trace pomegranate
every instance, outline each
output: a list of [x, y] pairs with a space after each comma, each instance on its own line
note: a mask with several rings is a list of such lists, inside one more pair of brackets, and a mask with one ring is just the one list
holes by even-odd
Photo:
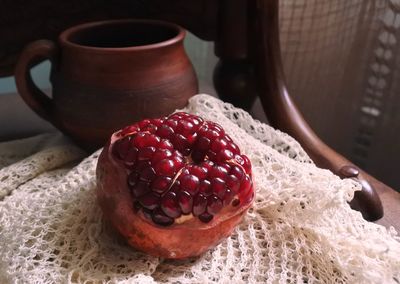
[[114, 133], [100, 155], [97, 167], [98, 199], [105, 216], [127, 240], [129, 244], [137, 249], [156, 256], [179, 259], [199, 255], [217, 244], [229, 235], [250, 206], [254, 197], [251, 173], [251, 165], [247, 156], [241, 154], [238, 147], [219, 125], [196, 116], [181, 112], [164, 118], [143, 120]]

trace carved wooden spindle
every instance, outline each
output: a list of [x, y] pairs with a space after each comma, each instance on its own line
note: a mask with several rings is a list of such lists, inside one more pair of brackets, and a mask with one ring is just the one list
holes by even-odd
[[302, 146], [316, 164], [320, 167], [326, 168], [343, 178], [355, 178], [362, 184], [362, 191], [356, 192], [353, 200], [351, 203], [352, 208], [359, 210], [365, 219], [372, 221], [379, 219], [383, 216], [383, 208], [379, 197], [369, 181], [371, 177], [363, 171], [358, 168], [345, 158], [337, 153], [324, 143], [314, 132], [306, 122], [287, 91], [281, 58], [280, 50], [279, 27], [279, 1], [275, 0], [249, 0], [248, 14], [249, 28], [252, 32], [249, 35], [249, 47], [256, 70], [257, 82], [261, 101], [268, 118], [272, 125], [288, 133], [300, 142]]
[[247, 54], [247, 22], [246, 11], [247, 5], [246, 0], [221, 0], [219, 8], [217, 33], [217, 37], [215, 41], [215, 53], [220, 59], [214, 71], [213, 77], [215, 89], [216, 89], [220, 98], [225, 101], [229, 102], [238, 107], [249, 110], [255, 101], [256, 96], [256, 92], [254, 80], [254, 70], [253, 65], [249, 62]]

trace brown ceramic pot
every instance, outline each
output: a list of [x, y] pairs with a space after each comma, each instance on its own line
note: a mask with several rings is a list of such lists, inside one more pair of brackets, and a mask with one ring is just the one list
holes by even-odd
[[[60, 34], [58, 44], [47, 40], [39, 40], [28, 45], [22, 53], [17, 64], [15, 74], [18, 91], [26, 103], [39, 115], [50, 122], [85, 148], [92, 150], [103, 145], [114, 131], [126, 125], [147, 117], [160, 117], [186, 105], [188, 99], [198, 91], [198, 83], [192, 66], [184, 50], [183, 41], [186, 32], [177, 25], [158, 21], [142, 20], [118, 20], [84, 24], [68, 29]], [[50, 79], [53, 89], [51, 99], [35, 86], [30, 75], [30, 67], [44, 59], [50, 59], [52, 66]]]

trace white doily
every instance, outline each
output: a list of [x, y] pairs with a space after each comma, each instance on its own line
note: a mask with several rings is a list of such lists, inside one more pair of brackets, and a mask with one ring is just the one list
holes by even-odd
[[359, 186], [351, 180], [342, 180], [326, 170], [318, 169], [296, 141], [287, 135], [253, 119], [245, 112], [210, 96], [198, 95], [191, 99], [188, 107], [183, 110], [220, 123], [245, 153], [249, 156], [253, 164], [256, 193], [255, 203], [242, 224], [236, 228], [232, 236], [214, 249], [198, 258], [181, 261], [165, 260], [149, 256], [131, 249], [115, 236], [112, 230], [102, 223], [102, 214], [95, 200], [95, 169], [99, 151], [79, 163], [85, 154], [60, 135], [43, 135], [28, 139], [0, 144], [0, 259], [0, 283], [148, 283], [161, 282], [184, 283], [313, 283], [400, 283], [400, 239], [395, 231], [363, 220], [360, 213], [351, 210], [347, 203]]

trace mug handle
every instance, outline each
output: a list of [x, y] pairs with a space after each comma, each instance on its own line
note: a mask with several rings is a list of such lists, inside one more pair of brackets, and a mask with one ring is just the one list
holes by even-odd
[[22, 52], [18, 60], [15, 70], [15, 79], [18, 92], [27, 105], [42, 118], [50, 122], [54, 125], [58, 125], [57, 119], [54, 115], [54, 108], [53, 99], [49, 97], [34, 84], [30, 73], [30, 69], [45, 59], [49, 59], [53, 66], [57, 64], [58, 48], [53, 41], [47, 40], [37, 40], [27, 45]]

